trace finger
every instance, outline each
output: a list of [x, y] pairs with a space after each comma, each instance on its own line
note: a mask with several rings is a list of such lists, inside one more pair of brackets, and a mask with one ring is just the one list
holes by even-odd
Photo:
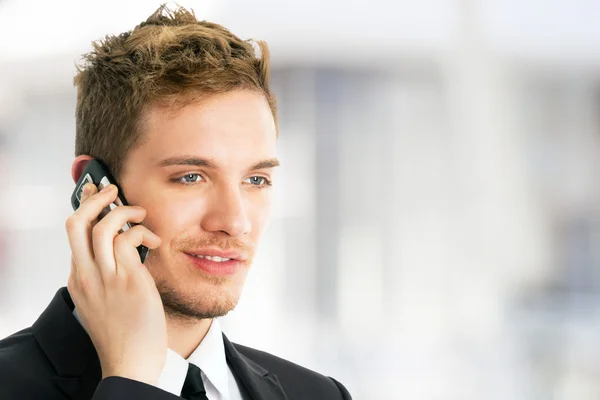
[[116, 267], [113, 244], [115, 238], [126, 223], [131, 222], [138, 223], [144, 220], [146, 213], [145, 209], [135, 206], [121, 206], [115, 208], [96, 224], [92, 231], [92, 244], [96, 262], [103, 276], [111, 275], [116, 273]]
[[89, 221], [85, 220], [79, 215], [75, 213], [68, 217], [65, 223], [65, 227], [73, 258], [72, 267], [72, 273], [76, 276], [83, 274], [87, 275], [86, 280], [92, 279], [100, 276], [95, 266], [93, 249], [91, 244], [90, 235], [91, 226]]
[[93, 184], [87, 184], [94, 187], [86, 190], [85, 203], [81, 203], [79, 208], [66, 220], [65, 225], [70, 246], [72, 251], [77, 278], [89, 284], [98, 281], [100, 277], [95, 261], [95, 256], [90, 238], [92, 228], [100, 213], [116, 196], [116, 186], [109, 187], [102, 193], [98, 193], [94, 194], [97, 190]]
[[[88, 183], [83, 187], [82, 194], [80, 204], [84, 203], [87, 199], [94, 195], [98, 193], [98, 188], [92, 183]], [[96, 224], [97, 220], [93, 220], [88, 224], [87, 229], [88, 227], [88, 232], [87, 236], [90, 237], [91, 235], [91, 231], [94, 225]], [[93, 248], [92, 250], [92, 255], [93, 253]]]
[[98, 191], [97, 186], [92, 183], [88, 183], [83, 187], [82, 194], [80, 204], [84, 202], [91, 196], [99, 192]]
[[161, 239], [146, 227], [142, 225], [137, 225], [115, 237], [113, 246], [114, 250], [114, 258], [117, 264], [117, 274], [130, 273], [135, 273], [139, 270], [138, 266], [142, 265], [139, 254], [137, 250], [138, 246], [143, 245], [151, 249], [155, 249], [159, 247], [161, 243]]
[[77, 217], [90, 222], [97, 220], [104, 209], [116, 199], [117, 195], [117, 190], [115, 185], [108, 185], [98, 192], [94, 194], [90, 194], [85, 198], [85, 202], [81, 202], [80, 206], [74, 213]]

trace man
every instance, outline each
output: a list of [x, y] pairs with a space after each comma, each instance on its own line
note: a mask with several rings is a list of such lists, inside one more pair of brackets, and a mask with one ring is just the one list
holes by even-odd
[[[96, 43], [74, 80], [78, 89], [76, 117], [76, 156], [72, 168], [72, 179], [77, 182], [89, 160], [100, 159], [109, 167], [130, 205], [118, 207], [99, 220], [100, 213], [117, 198], [118, 188], [112, 185], [99, 192], [93, 184], [86, 184], [80, 207], [65, 222], [72, 255], [68, 288], [62, 288], [33, 326], [0, 341], [0, 399], [96, 399], [231, 399], [351, 399], [341, 383], [269, 354], [232, 343], [221, 333], [217, 318], [235, 308], [269, 213], [276, 160], [277, 121], [275, 99], [269, 88], [269, 53], [266, 44], [258, 41], [259, 55], [251, 42], [241, 40], [219, 25], [198, 20], [186, 9], [168, 10], [164, 6], [131, 31]], [[150, 250], [143, 265], [135, 248], [145, 244]], [[126, 221], [136, 225], [122, 233]]]

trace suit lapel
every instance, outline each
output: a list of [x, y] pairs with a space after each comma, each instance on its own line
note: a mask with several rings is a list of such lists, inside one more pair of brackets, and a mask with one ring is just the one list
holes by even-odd
[[[71, 400], [84, 400], [91, 399], [96, 388], [101, 379], [101, 368], [97, 353], [88, 335], [73, 315], [74, 305], [66, 288], [60, 288], [51, 302], [32, 327], [34, 336], [57, 373], [54, 380], [60, 390]], [[253, 400], [288, 400], [276, 376], [241, 354], [223, 333], [224, 344], [227, 360], [233, 371], [248, 391]]]
[[224, 344], [227, 360], [233, 371], [238, 377], [242, 384], [244, 384], [250, 395], [253, 400], [286, 400], [288, 399], [279, 382], [276, 375], [272, 374], [240, 353], [223, 333]]
[[33, 335], [51, 363], [57, 373], [54, 380], [60, 390], [71, 400], [91, 399], [97, 385], [101, 378], [101, 369], [98, 357], [94, 347], [88, 335], [72, 314], [74, 306], [66, 288], [61, 288], [56, 294], [51, 302], [32, 327]]

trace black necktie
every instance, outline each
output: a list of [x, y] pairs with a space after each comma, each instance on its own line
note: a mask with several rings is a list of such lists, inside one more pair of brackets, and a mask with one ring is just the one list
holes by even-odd
[[184, 399], [191, 400], [208, 400], [202, 379], [201, 375], [201, 371], [198, 367], [191, 363], [189, 363], [188, 371], [186, 377], [183, 387], [181, 395]]

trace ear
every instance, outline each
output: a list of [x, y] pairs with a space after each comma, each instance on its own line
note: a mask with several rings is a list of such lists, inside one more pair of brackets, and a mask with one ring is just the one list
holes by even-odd
[[87, 164], [94, 158], [88, 155], [81, 155], [77, 157], [76, 157], [72, 165], [71, 173], [73, 181], [77, 183], [83, 172], [83, 171], [87, 165]]

